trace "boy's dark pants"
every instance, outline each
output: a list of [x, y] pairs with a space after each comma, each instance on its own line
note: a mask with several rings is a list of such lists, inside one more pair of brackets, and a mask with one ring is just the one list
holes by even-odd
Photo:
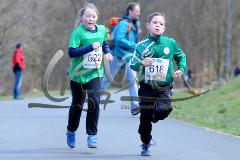
[[140, 87], [138, 93], [140, 100], [139, 104], [141, 108], [140, 123], [139, 127], [138, 132], [140, 135], [141, 141], [145, 144], [149, 144], [152, 138], [151, 132], [152, 130], [152, 122], [155, 123], [159, 121], [159, 120], [163, 120], [168, 117], [172, 110], [171, 101], [170, 96], [171, 98], [172, 92], [171, 93], [172, 86], [153, 88], [149, 85], [142, 82], [140, 82]]
[[79, 125], [81, 115], [84, 103], [86, 96], [86, 91], [87, 89], [88, 101], [88, 108], [86, 118], [86, 131], [88, 135], [96, 135], [98, 130], [97, 130], [99, 115], [99, 110], [100, 96], [98, 92], [100, 88], [101, 83], [99, 78], [96, 78], [84, 84], [79, 83], [72, 81], [71, 80], [70, 84], [72, 95], [72, 102], [71, 106], [69, 110], [68, 124], [67, 129], [72, 132], [76, 131]]

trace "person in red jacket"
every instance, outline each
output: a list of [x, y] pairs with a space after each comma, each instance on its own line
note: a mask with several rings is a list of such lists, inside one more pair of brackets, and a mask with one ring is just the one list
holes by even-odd
[[21, 44], [19, 42], [16, 46], [16, 49], [13, 54], [12, 59], [12, 66], [15, 77], [15, 81], [14, 85], [13, 96], [14, 99], [22, 99], [21, 96], [21, 91], [22, 77], [22, 73], [25, 68], [24, 55], [24, 54], [21, 48]]

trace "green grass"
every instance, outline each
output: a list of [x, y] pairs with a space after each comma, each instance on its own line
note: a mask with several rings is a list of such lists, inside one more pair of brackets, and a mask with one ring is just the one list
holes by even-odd
[[[23, 93], [22, 96], [24, 99], [28, 98], [41, 97], [45, 97], [45, 93], [44, 95], [43, 91], [37, 90], [39, 91], [34, 91], [26, 93]], [[52, 96], [60, 96], [60, 92], [59, 90], [55, 90], [53, 91], [49, 91], [49, 94]], [[11, 100], [14, 98], [11, 96], [2, 96], [1, 95], [0, 100]], [[65, 93], [66, 94], [64, 95], [69, 94], [70, 91], [67, 90]]]
[[[196, 125], [213, 129], [228, 133], [235, 135], [240, 136], [240, 77], [239, 77], [214, 90], [195, 98], [188, 100], [180, 102], [175, 102], [174, 105], [178, 106], [177, 109], [174, 109], [171, 115], [171, 118], [187, 122]], [[190, 94], [184, 93], [177, 93], [173, 98], [179, 97], [183, 97], [190, 96]]]

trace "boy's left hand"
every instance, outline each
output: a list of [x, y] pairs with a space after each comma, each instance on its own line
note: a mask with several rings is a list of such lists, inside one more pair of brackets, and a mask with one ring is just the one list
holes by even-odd
[[173, 73], [173, 77], [176, 78], [182, 78], [180, 77], [184, 74], [183, 73], [181, 70], [177, 70], [177, 71]]
[[106, 58], [106, 60], [111, 61], [113, 60], [113, 56], [109, 53], [108, 53], [104, 55], [104, 58]]

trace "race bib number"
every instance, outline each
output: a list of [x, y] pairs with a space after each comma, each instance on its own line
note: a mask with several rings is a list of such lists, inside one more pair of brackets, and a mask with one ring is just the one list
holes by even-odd
[[83, 67], [86, 68], [90, 69], [93, 68], [99, 68], [101, 67], [102, 59], [102, 47], [98, 47], [100, 48], [95, 49], [92, 51], [84, 55], [83, 63]]
[[168, 59], [156, 58], [151, 58], [156, 61], [149, 66], [150, 67], [145, 67], [145, 81], [151, 80], [158, 81], [166, 81], [166, 78], [169, 65], [169, 61]]

